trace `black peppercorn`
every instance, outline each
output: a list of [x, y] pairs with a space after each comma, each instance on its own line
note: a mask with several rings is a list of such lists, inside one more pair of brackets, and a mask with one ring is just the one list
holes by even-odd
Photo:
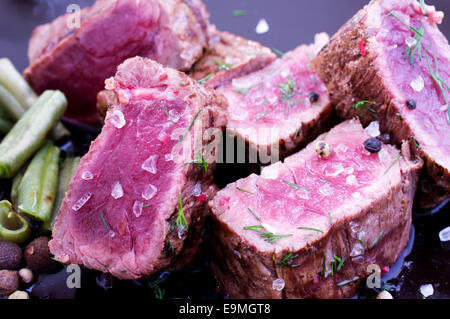
[[312, 91], [310, 92], [309, 93], [309, 98], [311, 103], [314, 103], [318, 101], [319, 99], [319, 94], [315, 93], [317, 92]]
[[382, 143], [376, 138], [368, 138], [364, 143], [364, 147], [371, 153], [377, 153], [381, 150], [382, 146]]
[[409, 99], [406, 103], [406, 105], [407, 105], [409, 109], [413, 110], [416, 109], [417, 105], [416, 101], [412, 99], [410, 101]]
[[390, 142], [390, 135], [387, 133], [383, 134], [382, 134], [376, 137], [376, 138], [384, 144], [389, 144]]

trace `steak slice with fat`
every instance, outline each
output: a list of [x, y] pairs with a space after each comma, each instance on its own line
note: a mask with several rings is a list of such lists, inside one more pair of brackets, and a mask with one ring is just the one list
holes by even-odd
[[303, 147], [320, 133], [328, 130], [334, 122], [334, 115], [325, 86], [316, 74], [310, 69], [310, 59], [328, 42], [328, 36], [323, 33], [316, 36], [316, 43], [311, 45], [302, 45], [278, 59], [263, 69], [245, 76], [233, 79], [230, 84], [220, 87], [216, 90], [225, 96], [229, 102], [227, 131], [231, 136], [236, 136], [238, 140], [244, 141], [248, 152], [247, 157], [251, 163], [257, 162], [264, 164], [277, 161]]
[[279, 162], [263, 169], [261, 176], [253, 175], [229, 185], [218, 193], [209, 204], [213, 217], [213, 243], [214, 257], [212, 267], [216, 277], [231, 298], [346, 298], [355, 294], [361, 281], [372, 273], [366, 269], [372, 263], [382, 268], [393, 263], [407, 244], [410, 233], [412, 204], [422, 160], [408, 160], [410, 152], [408, 147], [403, 147], [403, 158], [397, 149], [389, 145], [384, 145], [378, 154], [369, 153], [362, 144], [370, 137], [356, 119], [342, 123], [333, 129], [324, 137], [317, 140], [330, 144], [332, 153], [326, 159], [318, 156], [315, 143], [311, 143], [302, 151], [285, 159], [284, 163]]
[[36, 27], [30, 40], [28, 53], [31, 65], [25, 70], [24, 75], [36, 91], [41, 92], [46, 89], [59, 89], [65, 93], [69, 101], [69, 106], [66, 116], [71, 119], [92, 124], [98, 122], [96, 107], [96, 95], [103, 88], [104, 80], [115, 74], [118, 65], [128, 58], [139, 56], [148, 57], [166, 66], [185, 71], [189, 70], [202, 53], [208, 42], [208, 22], [209, 14], [200, 0], [148, 0], [144, 1], [132, 0], [111, 1], [107, 0], [97, 0], [92, 7], [83, 9], [80, 14], [80, 26], [72, 25], [76, 20], [76, 14], [60, 16], [51, 23]]
[[[370, 107], [377, 113], [382, 131], [389, 132], [397, 146], [404, 140], [409, 141], [412, 147], [425, 161], [419, 196], [419, 205], [424, 208], [432, 208], [450, 196], [450, 106], [447, 101], [450, 97], [450, 47], [446, 38], [438, 29], [437, 24], [442, 21], [443, 13], [435, 10], [434, 6], [424, 6], [425, 16], [419, 2], [414, 0], [373, 0], [344, 25], [332, 38], [313, 63], [320, 77], [326, 84], [339, 116], [348, 119], [359, 114], [366, 124], [374, 118], [366, 109]], [[375, 102], [356, 109], [352, 106], [363, 100]]]
[[180, 267], [190, 262], [200, 248], [203, 222], [207, 210], [206, 201], [216, 192], [212, 182], [213, 163], [205, 168], [197, 153], [210, 139], [202, 139], [205, 129], [214, 128], [220, 133], [224, 130], [226, 101], [212, 91], [198, 84], [184, 74], [169, 68], [165, 68], [152, 60], [138, 57], [127, 60], [119, 66], [115, 77], [106, 81], [107, 89], [114, 92], [118, 98], [108, 113], [101, 133], [91, 145], [89, 152], [83, 157], [71, 181], [55, 224], [50, 248], [56, 259], [64, 263], [74, 263], [112, 274], [122, 279], [135, 279], [169, 267]]

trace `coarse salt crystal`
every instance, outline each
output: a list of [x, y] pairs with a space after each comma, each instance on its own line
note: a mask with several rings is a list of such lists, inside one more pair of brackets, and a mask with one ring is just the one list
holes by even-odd
[[325, 197], [327, 197], [333, 194], [333, 189], [329, 184], [325, 184], [318, 189], [319, 193]]
[[86, 203], [92, 196], [92, 193], [85, 193], [72, 207], [72, 209], [75, 211], [77, 211], [83, 207]]
[[119, 110], [115, 110], [112, 114], [110, 118], [111, 123], [117, 128], [120, 129], [124, 127], [126, 123], [123, 113]]
[[447, 111], [449, 107], [449, 106], [450, 105], [446, 104], [440, 107], [440, 111]]
[[365, 128], [365, 132], [370, 136], [372, 137], [376, 137], [380, 135], [379, 122], [377, 121], [373, 121]]
[[143, 203], [140, 201], [135, 201], [133, 207], [133, 212], [134, 214], [137, 218], [141, 216], [143, 208]]
[[358, 242], [353, 246], [351, 253], [350, 251], [350, 256], [353, 257], [359, 256], [363, 254], [364, 252], [364, 247], [360, 244], [362, 243]]
[[111, 195], [114, 199], [118, 199], [124, 196], [122, 195], [124, 194], [122, 186], [120, 182], [116, 181], [113, 185], [112, 188]]
[[261, 225], [268, 231], [274, 234], [276, 233], [276, 231], [275, 227], [272, 226], [266, 223], [262, 223]]
[[114, 89], [114, 86], [115, 82], [114, 77], [111, 77], [105, 80], [105, 88], [106, 90], [110, 90]]
[[202, 191], [201, 185], [198, 181], [194, 186], [193, 193], [193, 195], [197, 197], [201, 195]]
[[352, 197], [355, 199], [359, 199], [361, 196], [362, 195], [358, 192], [354, 192], [353, 194], [352, 192]]
[[144, 170], [149, 172], [153, 174], [156, 174], [157, 172], [156, 163], [157, 155], [152, 155], [145, 161], [144, 162], [141, 167]]
[[142, 196], [145, 200], [149, 200], [151, 199], [156, 195], [157, 191], [157, 187], [151, 184], [149, 184], [145, 189], [143, 193], [142, 192]]
[[353, 175], [349, 175], [346, 179], [346, 183], [349, 185], [353, 186], [357, 186], [358, 184], [356, 177]]
[[264, 19], [260, 19], [260, 20], [257, 25], [255, 30], [257, 34], [263, 34], [268, 32], [270, 28], [268, 22]]
[[381, 162], [384, 163], [388, 163], [392, 162], [391, 156], [390, 156], [388, 151], [384, 148], [382, 148], [378, 154], [378, 156]]
[[421, 92], [423, 90], [424, 86], [424, 79], [419, 75], [416, 79], [411, 82], [410, 84], [414, 91], [419, 92]]
[[174, 110], [170, 110], [169, 113], [169, 117], [170, 121], [174, 123], [178, 122], [181, 117], [181, 114], [177, 112]]
[[272, 286], [273, 289], [277, 291], [282, 291], [284, 289], [285, 285], [285, 281], [283, 279], [279, 278], [275, 280], [274, 279]]
[[165, 160], [166, 162], [173, 161], [173, 155], [170, 153], [165, 155]]
[[344, 172], [345, 170], [342, 164], [340, 163], [332, 165], [333, 171], [328, 171], [326, 172], [326, 176], [336, 177], [337, 176]]
[[425, 284], [420, 286], [420, 290], [421, 294], [425, 297], [428, 297], [434, 294], [434, 289], [432, 284]]
[[94, 178], [93, 174], [89, 171], [83, 171], [81, 175], [82, 179], [87, 181], [88, 180], [92, 180]]
[[412, 47], [416, 45], [417, 44], [417, 40], [416, 39], [412, 37], [408, 37], [405, 41], [406, 45], [411, 48]]
[[444, 229], [439, 232], [439, 235], [440, 241], [445, 242], [450, 241], [450, 227], [448, 227]]

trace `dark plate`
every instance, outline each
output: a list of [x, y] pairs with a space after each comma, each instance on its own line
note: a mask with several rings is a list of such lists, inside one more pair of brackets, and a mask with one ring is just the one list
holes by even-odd
[[[331, 35], [347, 20], [368, 1], [362, 0], [277, 0], [229, 0], [225, 1], [203, 0], [211, 13], [211, 21], [220, 28], [260, 42], [269, 47], [285, 51], [295, 48], [299, 44], [312, 42], [315, 33], [325, 31]], [[450, 252], [449, 247], [442, 246], [438, 236], [439, 231], [450, 225], [450, 203], [434, 211], [426, 212], [415, 210], [414, 217], [414, 227], [408, 247], [383, 280], [391, 283], [392, 294], [397, 298], [422, 298], [418, 288], [424, 284], [433, 284], [434, 294], [429, 298], [450, 298]], [[17, 67], [22, 70], [27, 66], [27, 44], [34, 26], [50, 21], [65, 12], [68, 4], [74, 3], [74, 0], [2, 0], [0, 11], [0, 45], [2, 49], [1, 55], [10, 58]], [[40, 275], [38, 282], [29, 290], [34, 297], [49, 298], [70, 298], [129, 297], [146, 295], [153, 296], [153, 283], [157, 278], [135, 281], [120, 281], [95, 271], [83, 270], [82, 288], [75, 290], [66, 287], [67, 274], [62, 265], [52, 272]], [[158, 286], [165, 291], [165, 298], [190, 298], [199, 299], [222, 298], [217, 289], [217, 285], [210, 271], [207, 252], [197, 264], [191, 267], [171, 274], [165, 273], [160, 275], [166, 279]], [[81, 155], [87, 150], [89, 143], [96, 135], [99, 128], [70, 126], [73, 138], [62, 147], [69, 152]], [[270, 28], [268, 33], [261, 35], [254, 33], [258, 21], [263, 18], [268, 21]], [[433, 4], [446, 13], [450, 13], [450, 0], [428, 0], [427, 3]], [[361, 288], [359, 298], [374, 298], [376, 291]], [[0, 181], [0, 198], [8, 195], [9, 182]], [[450, 38], [450, 19], [446, 19], [440, 29]], [[94, 0], [76, 0], [81, 7], [92, 4]], [[233, 10], [245, 10], [247, 15], [239, 17], [233, 16]]]

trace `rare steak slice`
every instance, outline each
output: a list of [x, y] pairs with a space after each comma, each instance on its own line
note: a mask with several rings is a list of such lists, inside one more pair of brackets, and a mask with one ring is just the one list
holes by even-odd
[[[169, 266], [180, 267], [192, 260], [199, 248], [204, 217], [207, 211], [206, 202], [216, 191], [212, 183], [213, 163], [205, 167], [208, 157], [196, 153], [210, 140], [202, 137], [208, 127], [220, 132], [224, 129], [226, 100], [194, 81], [183, 73], [164, 67], [152, 60], [137, 57], [127, 60], [119, 66], [115, 77], [106, 81], [107, 89], [114, 92], [118, 98], [108, 113], [101, 133], [91, 145], [89, 152], [83, 157], [74, 175], [56, 221], [50, 248], [56, 259], [64, 263], [73, 263], [106, 272], [123, 279], [132, 279], [151, 274]], [[177, 265], [172, 263], [177, 256]]]
[[232, 298], [347, 298], [354, 294], [362, 280], [372, 273], [366, 269], [371, 264], [379, 265], [380, 269], [393, 263], [407, 244], [410, 233], [412, 204], [422, 160], [409, 160], [409, 147], [404, 147], [403, 155], [393, 146], [383, 144], [378, 154], [368, 152], [364, 144], [370, 137], [357, 120], [350, 120], [339, 125], [318, 141], [331, 147], [330, 155], [325, 158], [318, 156], [315, 143], [310, 144], [302, 151], [285, 159], [284, 163], [279, 162], [263, 169], [260, 176], [252, 175], [229, 185], [218, 193], [209, 204], [213, 215], [214, 249], [213, 271], [226, 292]]
[[[374, 0], [357, 14], [334, 35], [327, 47], [324, 48], [313, 63], [321, 79], [326, 83], [338, 114], [342, 118], [350, 118], [359, 114], [366, 124], [373, 119], [370, 108], [380, 120], [381, 129], [390, 134], [396, 144], [400, 144], [404, 140], [408, 140], [413, 148], [425, 161], [420, 190], [419, 205], [425, 208], [431, 208], [450, 196], [450, 107], [448, 103], [450, 96], [450, 47], [446, 38], [438, 29], [437, 24], [442, 21], [443, 13], [437, 12], [433, 6], [421, 6], [419, 2], [414, 0]], [[356, 109], [352, 106], [363, 100], [373, 102]]]
[[245, 76], [233, 79], [229, 85], [220, 87], [216, 90], [225, 96], [229, 102], [227, 131], [239, 141], [245, 140], [248, 151], [248, 156], [250, 163], [268, 164], [270, 162], [275, 162], [304, 146], [318, 135], [331, 127], [334, 118], [326, 87], [315, 73], [310, 69], [310, 59], [328, 42], [328, 36], [324, 33], [316, 36], [316, 43], [312, 45], [302, 45], [293, 51], [286, 54], [261, 70]]
[[97, 0], [94, 5], [81, 11], [81, 23], [79, 27], [70, 24], [76, 22], [76, 16], [64, 15], [49, 23], [36, 28], [30, 40], [28, 53], [31, 65], [25, 70], [24, 75], [34, 89], [40, 92], [46, 89], [59, 89], [65, 93], [69, 101], [69, 106], [66, 116], [77, 121], [92, 123], [98, 122], [96, 107], [96, 94], [103, 88], [104, 80], [114, 74], [118, 65], [128, 58], [136, 56], [148, 57], [164, 65], [177, 69], [187, 71], [202, 54], [208, 42], [208, 12], [200, 0], [185, 1], [181, 0], [123, 0], [119, 1]]
[[196, 80], [208, 79], [205, 82], [207, 86], [214, 88], [228, 84], [234, 78], [252, 73], [265, 67], [273, 61], [276, 57], [274, 53], [269, 49], [254, 41], [248, 40], [227, 32], [218, 31], [214, 25], [211, 25], [209, 31], [209, 43], [206, 51], [198, 62], [194, 66], [189, 74]]

